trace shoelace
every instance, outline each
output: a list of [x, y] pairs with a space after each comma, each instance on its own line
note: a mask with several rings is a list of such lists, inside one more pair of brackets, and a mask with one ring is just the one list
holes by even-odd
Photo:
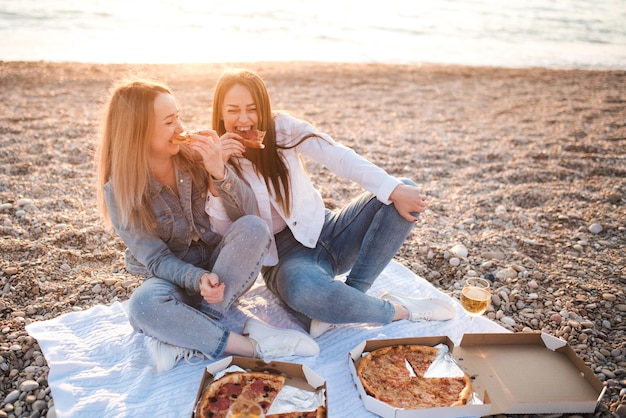
[[[201, 363], [203, 361], [204, 355], [200, 352], [193, 350], [184, 349], [179, 347], [179, 350], [176, 356], [177, 361], [180, 360], [185, 360], [188, 364], [193, 365]], [[198, 360], [194, 362], [191, 360], [195, 357], [198, 357]]]
[[429, 321], [432, 319], [432, 315], [433, 316], [431, 311], [423, 312], [424, 311], [416, 313], [415, 313], [411, 315], [413, 320], [424, 320]]
[[[202, 360], [204, 356], [202, 353], [192, 350], [187, 349], [180, 347], [166, 344], [160, 341], [155, 340], [153, 343], [156, 349], [157, 361], [161, 362], [169, 355], [171, 355], [171, 350], [168, 354], [168, 350], [174, 349], [174, 357], [173, 366], [180, 360], [185, 360], [189, 365], [199, 364]], [[197, 362], [193, 362], [190, 360], [194, 357], [199, 357], [199, 360]], [[169, 365], [164, 367], [168, 370]]]

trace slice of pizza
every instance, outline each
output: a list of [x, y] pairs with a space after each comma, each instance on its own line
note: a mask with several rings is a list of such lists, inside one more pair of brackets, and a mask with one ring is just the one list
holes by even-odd
[[398, 393], [404, 393], [406, 389], [411, 383], [411, 377], [410, 372], [407, 368], [404, 354], [401, 346], [389, 346], [377, 349], [370, 352], [361, 358], [357, 367], [357, 373], [366, 392], [375, 398], [385, 402], [390, 401], [398, 396]]
[[178, 144], [189, 143], [196, 141], [195, 140], [191, 135], [193, 134], [190, 132], [185, 131], [177, 135], [176, 137], [172, 138], [171, 142], [174, 144]]
[[241, 142], [248, 148], [262, 149], [266, 148], [263, 142], [266, 132], [264, 131], [260, 131], [256, 129], [252, 129], [245, 131], [236, 131], [242, 138]]
[[265, 414], [284, 385], [285, 377], [280, 375], [258, 372], [235, 372], [227, 374], [220, 378], [210, 383], [204, 391], [202, 395], [196, 411], [196, 417], [201, 418], [225, 418], [231, 405], [239, 398], [243, 398], [251, 400], [260, 405]]
[[413, 408], [423, 408], [442, 407], [461, 406], [466, 405], [470, 398], [472, 393], [472, 388], [471, 381], [467, 375], [460, 377], [440, 377], [416, 379], [413, 386], [413, 394], [416, 402]]

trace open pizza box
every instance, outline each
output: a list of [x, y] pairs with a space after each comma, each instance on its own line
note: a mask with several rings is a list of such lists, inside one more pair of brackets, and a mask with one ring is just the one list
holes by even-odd
[[286, 376], [285, 386], [319, 395], [323, 398], [323, 406], [328, 410], [326, 391], [326, 381], [307, 366], [295, 363], [272, 361], [268, 363], [263, 360], [236, 356], [229, 356], [210, 364], [206, 367], [199, 387], [194, 405], [194, 411], [191, 418], [195, 418], [195, 407], [200, 399], [204, 390], [221, 372], [234, 366], [238, 367], [247, 371], [266, 372], [281, 374]]
[[[376, 340], [368, 340], [358, 345], [349, 353], [349, 363], [352, 376], [360, 396], [367, 409], [383, 417], [436, 417], [449, 418], [506, 414], [590, 413], [594, 412], [606, 389], [603, 384], [565, 341], [544, 333], [526, 333], [465, 334], [458, 346], [454, 346], [447, 336]], [[474, 392], [479, 399], [475, 404], [455, 407], [407, 410], [395, 408], [368, 395], [365, 391], [355, 370], [362, 354], [382, 347], [400, 344], [413, 344], [434, 346], [445, 343], [462, 370], [471, 378]]]

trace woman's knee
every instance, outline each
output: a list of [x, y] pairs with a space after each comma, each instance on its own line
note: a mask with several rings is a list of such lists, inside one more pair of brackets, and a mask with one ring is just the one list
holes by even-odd
[[271, 238], [269, 227], [263, 219], [254, 215], [246, 215], [236, 220], [231, 226], [228, 232], [229, 234], [242, 235], [255, 240], [265, 240], [269, 241]]
[[145, 280], [138, 288], [134, 290], [129, 299], [128, 304], [128, 313], [131, 320], [135, 324], [143, 322], [143, 318], [151, 317], [162, 308], [163, 304], [172, 299], [172, 291], [171, 286], [175, 286], [164, 280], [154, 277]]

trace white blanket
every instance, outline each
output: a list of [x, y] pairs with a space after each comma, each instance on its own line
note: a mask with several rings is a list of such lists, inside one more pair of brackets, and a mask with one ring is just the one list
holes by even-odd
[[[129, 324], [123, 303], [116, 302], [108, 306], [99, 305], [87, 310], [65, 314], [51, 320], [29, 324], [26, 329], [39, 343], [50, 368], [48, 380], [58, 418], [97, 417], [190, 417], [204, 368], [210, 361], [197, 359], [194, 365], [183, 361], [170, 371], [156, 374], [151, 356], [146, 347], [144, 334], [135, 333]], [[476, 318], [473, 322], [462, 310], [457, 302], [400, 264], [391, 262], [368, 293], [377, 296], [386, 290], [397, 290], [416, 297], [434, 297], [453, 301], [457, 310], [457, 318], [449, 321], [420, 322], [400, 321], [384, 326], [370, 325], [346, 325], [331, 330], [317, 339], [322, 351], [317, 358], [290, 357], [277, 360], [304, 363], [327, 380], [329, 417], [375, 417], [363, 405], [354, 386], [348, 367], [348, 352], [365, 339], [447, 335], [457, 345], [464, 333], [506, 332], [506, 329], [484, 318]], [[250, 291], [228, 313], [226, 320], [234, 331], [240, 332], [246, 319], [253, 316], [277, 326], [302, 329], [300, 325], [281, 305], [259, 280]]]

